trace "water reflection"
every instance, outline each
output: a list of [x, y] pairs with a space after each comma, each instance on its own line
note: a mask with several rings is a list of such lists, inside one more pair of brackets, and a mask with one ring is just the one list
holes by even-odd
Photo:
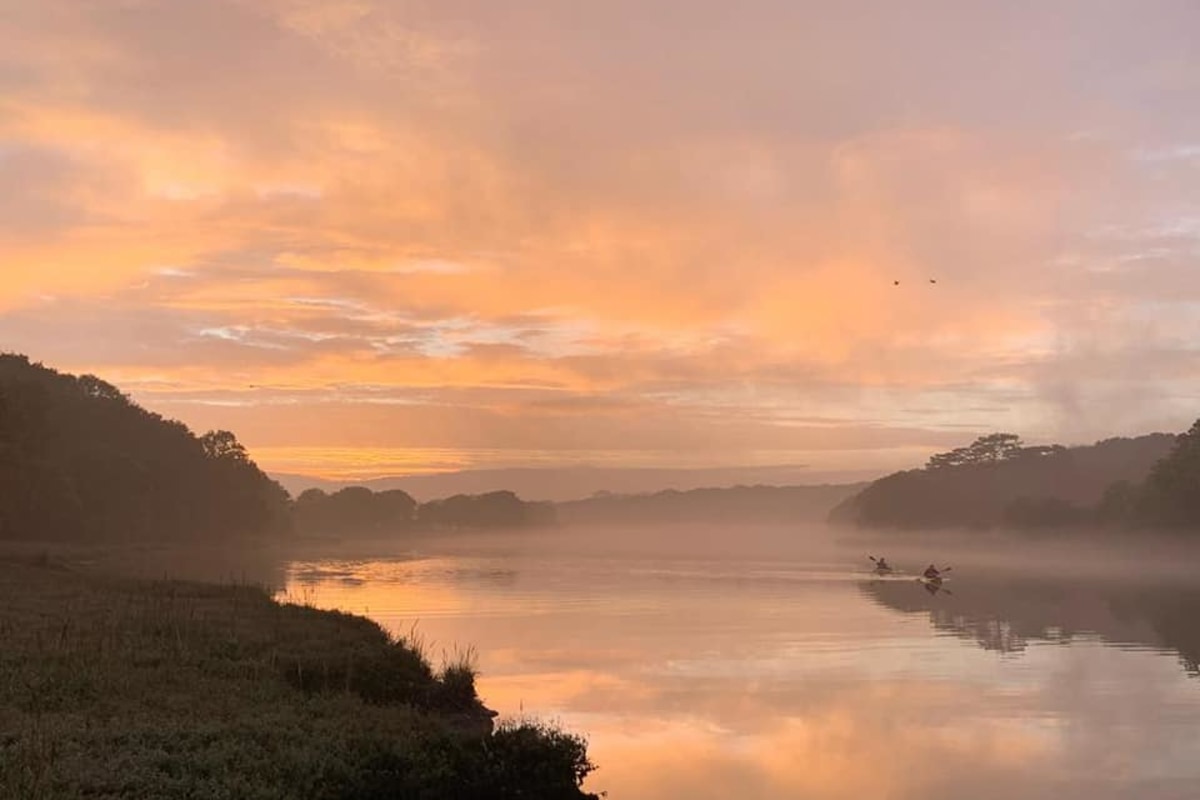
[[312, 562], [292, 565], [289, 591], [320, 605], [368, 614], [398, 633], [417, 626], [434, 655], [470, 645], [479, 653], [482, 695], [505, 716], [538, 715], [590, 734], [592, 758], [602, 766], [589, 785], [616, 798], [924, 798], [932, 793], [974, 798], [1190, 798], [1200, 771], [1200, 689], [1170, 657], [1112, 647], [1116, 642], [1179, 652], [1194, 666], [1196, 638], [1188, 638], [1197, 596], [1178, 589], [1019, 582], [960, 573], [933, 595], [915, 581], [874, 581], [835, 559], [681, 558], [632, 555], [465, 551], [403, 560]]
[[860, 584], [862, 591], [875, 602], [898, 611], [927, 615], [934, 628], [973, 640], [986, 649], [1010, 654], [1025, 651], [1030, 641], [1067, 643], [1088, 635], [1117, 646], [1174, 652], [1189, 673], [1200, 676], [1200, 589], [1172, 583], [1106, 580], [1027, 578], [972, 573], [967, 581], [958, 580], [955, 593], [941, 592], [932, 596], [911, 580], [876, 580]]

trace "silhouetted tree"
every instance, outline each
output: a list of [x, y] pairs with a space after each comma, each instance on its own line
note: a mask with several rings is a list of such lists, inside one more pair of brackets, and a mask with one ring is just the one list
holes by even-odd
[[371, 535], [384, 535], [411, 530], [414, 525], [416, 501], [404, 491], [394, 490], [376, 493], [365, 487], [355, 486], [341, 489], [331, 495], [319, 489], [308, 489], [297, 498], [293, 508], [293, 516], [297, 529], [307, 534], [364, 536]]
[[1141, 482], [1155, 463], [1169, 451], [1175, 437], [1165, 434], [1154, 434], [1134, 439], [1109, 439], [1088, 447], [1065, 448], [1058, 446], [1025, 448], [1013, 434], [992, 434], [964, 448], [935, 456], [928, 468], [896, 473], [880, 479], [834, 509], [829, 519], [870, 527], [938, 528], [1010, 525], [1031, 526], [1060, 525], [1087, 522], [1108, 488], [1116, 481]]
[[1139, 509], [1141, 517], [1149, 522], [1176, 527], [1200, 527], [1200, 419], [1187, 432], [1178, 436], [1170, 453], [1154, 465], [1146, 482]]
[[200, 438], [200, 442], [206, 456], [211, 459], [224, 459], [244, 463], [250, 459], [244, 446], [240, 444], [233, 433], [223, 430], [209, 431]]
[[395, 490], [376, 493], [365, 487], [351, 486], [330, 494], [318, 489], [308, 489], [297, 498], [293, 507], [293, 518], [297, 530], [307, 534], [348, 536], [391, 535], [419, 528], [426, 529], [457, 529], [512, 528], [555, 523], [555, 506], [550, 503], [532, 503], [523, 501], [511, 491], [500, 491], [477, 495], [460, 494], [418, 505], [406, 492]]
[[78, 377], [77, 384], [81, 392], [85, 397], [116, 402], [129, 403], [128, 398], [115, 387], [93, 375], [87, 374]]
[[197, 439], [183, 424], [146, 411], [113, 386], [90, 374], [79, 377], [58, 373], [19, 355], [0, 354], [0, 536], [7, 538], [112, 540], [117, 539], [183, 540], [283, 532], [287, 528], [289, 499], [285, 491], [256, 467], [231, 432], [217, 431]]
[[468, 495], [462, 494], [421, 504], [417, 510], [417, 521], [424, 527], [469, 528], [512, 528], [553, 523], [554, 519], [553, 507], [546, 504], [530, 503], [523, 501], [511, 491], [497, 491], [479, 495]]
[[995, 433], [977, 438], [971, 445], [944, 453], [935, 454], [927, 461], [927, 468], [934, 469], [980, 464], [993, 463], [1016, 457], [1024, 451], [1019, 435], [1005, 433]]
[[387, 490], [376, 494], [375, 499], [378, 518], [383, 525], [395, 527], [410, 527], [415, 521], [417, 502], [407, 493], [401, 490]]

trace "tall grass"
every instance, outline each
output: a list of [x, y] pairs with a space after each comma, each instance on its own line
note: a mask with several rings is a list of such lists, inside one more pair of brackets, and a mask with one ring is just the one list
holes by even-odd
[[318, 800], [361, 798], [580, 798], [582, 778], [592, 770], [582, 738], [531, 723], [493, 727], [492, 716], [477, 696], [474, 650], [459, 652], [433, 669], [419, 637], [392, 637], [366, 618], [273, 601], [267, 591], [255, 586], [131, 580], [83, 572], [37, 557], [0, 563], [0, 797], [31, 800], [46, 798], [311, 798]]

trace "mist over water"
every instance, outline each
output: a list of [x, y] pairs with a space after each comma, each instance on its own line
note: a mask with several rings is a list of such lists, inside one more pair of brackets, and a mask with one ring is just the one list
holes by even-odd
[[[1200, 721], [1200, 593], [1188, 579], [1183, 544], [1164, 539], [1120, 543], [1082, 535], [1073, 540], [968, 534], [851, 536], [825, 527], [679, 525], [592, 527], [424, 538], [388, 557], [312, 559], [290, 564], [285, 597], [369, 615], [397, 633], [417, 632], [435, 660], [473, 647], [479, 664], [481, 696], [505, 717], [528, 715], [554, 719], [589, 735], [591, 757], [600, 766], [588, 786], [624, 798], [922, 797], [935, 792], [975, 798], [1188, 798], [1200, 773], [1200, 743], [1193, 734]], [[935, 593], [913, 579], [930, 561], [953, 568]], [[899, 572], [883, 580], [870, 573], [869, 555], [885, 555]]]

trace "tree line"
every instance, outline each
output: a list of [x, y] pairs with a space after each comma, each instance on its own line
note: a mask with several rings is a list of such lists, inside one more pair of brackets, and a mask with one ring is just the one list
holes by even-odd
[[515, 528], [553, 524], [556, 520], [554, 504], [523, 501], [511, 491], [498, 491], [475, 495], [458, 494], [448, 498], [419, 503], [403, 490], [374, 492], [365, 487], [351, 486], [329, 493], [315, 488], [304, 491], [297, 497], [292, 510], [294, 524], [298, 533], [305, 535], [331, 535], [369, 537], [416, 531]]
[[[294, 500], [257, 466], [232, 432], [217, 430], [196, 436], [182, 423], [145, 410], [115, 387], [95, 376], [63, 374], [16, 354], [0, 354], [0, 539], [116, 541], [211, 541], [299, 534], [365, 536], [421, 530], [509, 528], [555, 523], [555, 505], [527, 502], [508, 491], [452, 497], [420, 503], [403, 491], [374, 492], [361, 486], [328, 493], [312, 488]], [[831, 519], [871, 527], [1042, 527], [1089, 523], [1200, 529], [1200, 419], [1187, 432], [1105, 440], [1089, 447], [1027, 446], [1013, 433], [988, 434], [966, 446], [932, 456], [923, 468], [896, 473], [876, 481], [835, 507]], [[595, 498], [565, 507], [570, 513], [601, 518], [654, 515], [670, 517], [698, 504], [711, 512], [728, 504], [729, 493], [669, 493], [637, 498]], [[791, 493], [758, 489], [739, 489], [745, 501], [795, 503]]]
[[374, 492], [359, 486], [329, 494], [311, 489], [293, 501], [287, 491], [258, 467], [234, 434], [220, 429], [196, 436], [186, 425], [144, 409], [116, 387], [92, 375], [72, 376], [46, 367], [18, 354], [0, 354], [0, 539], [21, 540], [218, 542], [259, 538], [272, 539], [299, 533], [358, 535], [383, 534], [420, 529], [515, 527], [553, 522], [553, 506], [523, 501], [509, 491], [418, 503], [404, 491]]
[[114, 540], [191, 540], [281, 534], [290, 527], [289, 494], [256, 466], [232, 433], [216, 430], [197, 437], [182, 423], [145, 410], [112, 385], [92, 375], [72, 376], [30, 362], [26, 356], [0, 353], [0, 538]]
[[834, 509], [830, 519], [870, 527], [927, 528], [952, 527], [988, 527], [1041, 528], [1090, 525], [1200, 529], [1200, 419], [1188, 431], [1177, 436], [1159, 433], [1133, 438], [1112, 438], [1085, 447], [1027, 446], [1013, 433], [995, 433], [980, 437], [967, 446], [932, 455], [923, 468], [894, 473], [876, 481]]

